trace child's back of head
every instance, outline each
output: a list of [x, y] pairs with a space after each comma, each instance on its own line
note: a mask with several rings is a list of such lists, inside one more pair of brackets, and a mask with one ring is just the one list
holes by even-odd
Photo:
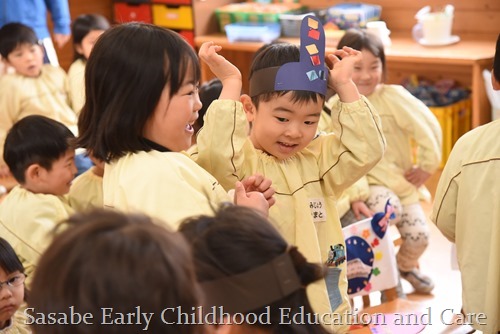
[[[273, 333], [325, 333], [320, 325], [305, 326], [280, 324], [281, 311], [288, 308], [291, 314], [298, 312], [301, 306], [304, 312], [312, 312], [305, 290], [307, 285], [323, 277], [323, 267], [308, 262], [295, 247], [290, 247], [276, 229], [260, 214], [249, 208], [228, 205], [222, 207], [212, 216], [202, 216], [189, 218], [180, 225], [179, 230], [191, 244], [197, 277], [205, 294], [205, 305], [207, 312], [211, 312], [211, 306], [221, 307], [232, 316], [236, 313], [253, 313], [258, 315], [269, 312], [271, 325], [255, 324], [255, 326], [268, 330]], [[278, 270], [283, 276], [272, 274]], [[242, 296], [241, 291], [246, 291]]]
[[29, 27], [23, 24], [19, 23], [8, 23], [0, 28], [0, 55], [4, 58], [8, 60], [9, 56], [18, 46], [26, 44], [31, 45], [38, 44], [38, 39], [34, 31]]
[[11, 172], [14, 177], [20, 184], [24, 184], [26, 180], [26, 171], [32, 165], [36, 164], [49, 171], [50, 171], [54, 162], [63, 156], [72, 148], [72, 141], [75, 137], [73, 134], [64, 124], [41, 115], [30, 115], [16, 122], [9, 131], [6, 138], [4, 146], [4, 159]]
[[[158, 222], [144, 215], [129, 215], [101, 209], [70, 217], [67, 222], [70, 226], [56, 238], [41, 258], [32, 283], [28, 312], [35, 314], [63, 313], [68, 315], [72, 306], [80, 314], [91, 313], [90, 324], [70, 325], [60, 325], [34, 324], [33, 329], [38, 334], [126, 334], [139, 333], [144, 330], [154, 333], [165, 333], [169, 332], [184, 334], [201, 333], [202, 326], [186, 323], [178, 322], [178, 307], [185, 312], [192, 312], [198, 305], [198, 291], [189, 247], [182, 236], [158, 224]], [[126, 326], [108, 325], [121, 314], [134, 313], [140, 312], [149, 317], [149, 322], [142, 316]]]

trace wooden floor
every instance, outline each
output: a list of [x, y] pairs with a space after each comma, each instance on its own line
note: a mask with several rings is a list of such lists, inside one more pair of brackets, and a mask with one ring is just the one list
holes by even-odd
[[[421, 333], [428, 334], [438, 334], [442, 333], [451, 334], [463, 334], [471, 332], [473, 328], [467, 325], [458, 325], [455, 323], [460, 322], [455, 314], [459, 314], [461, 309], [461, 283], [459, 271], [452, 268], [451, 254], [452, 252], [452, 245], [439, 231], [434, 224], [429, 221], [431, 236], [429, 245], [419, 262], [420, 270], [432, 278], [435, 283], [435, 287], [431, 295], [418, 295], [413, 293], [413, 289], [409, 283], [403, 280], [403, 289], [412, 305], [421, 312], [430, 315], [430, 324], [426, 326]], [[399, 311], [402, 312], [410, 312], [412, 310], [405, 304], [390, 304], [386, 309], [390, 313]], [[440, 170], [427, 182], [427, 186], [432, 195], [434, 194], [440, 174]], [[380, 306], [380, 294], [375, 292], [370, 297], [372, 306], [378, 305], [377, 312], [382, 308], [381, 312], [385, 312], [383, 304]], [[362, 302], [360, 296], [354, 300], [354, 308], [362, 309]], [[428, 217], [432, 209], [432, 203], [423, 204]], [[352, 333], [360, 334], [365, 333], [372, 333], [366, 328], [364, 329], [352, 331]], [[454, 325], [446, 325], [454, 322]], [[481, 333], [477, 331], [474, 333]]]

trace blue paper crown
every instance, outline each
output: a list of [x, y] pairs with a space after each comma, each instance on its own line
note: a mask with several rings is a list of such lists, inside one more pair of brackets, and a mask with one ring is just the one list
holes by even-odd
[[302, 19], [300, 34], [300, 58], [299, 62], [290, 62], [278, 67], [265, 68], [254, 72], [250, 81], [249, 95], [252, 97], [265, 93], [276, 91], [308, 91], [326, 95], [327, 88], [328, 70], [325, 64], [325, 36], [323, 26], [317, 17], [309, 15]]

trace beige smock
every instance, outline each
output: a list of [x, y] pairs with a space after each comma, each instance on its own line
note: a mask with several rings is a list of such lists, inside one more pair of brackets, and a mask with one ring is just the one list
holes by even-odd
[[94, 208], [103, 208], [103, 192], [102, 188], [103, 184], [103, 178], [97, 175], [93, 172], [94, 166], [74, 179], [71, 186], [68, 196], [68, 202], [75, 211], [82, 211]]
[[28, 281], [32, 278], [32, 274], [38, 262], [40, 256], [51, 243], [54, 229], [58, 223], [68, 218], [74, 211], [66, 202], [62, 196], [58, 196], [47, 194], [36, 194], [19, 186], [15, 186], [4, 199], [0, 205], [0, 235], [9, 242], [21, 260], [25, 268], [25, 272], [28, 276]]
[[84, 104], [85, 100], [85, 70], [86, 62], [82, 59], [76, 59], [71, 65], [68, 71], [67, 79], [68, 81], [68, 89], [72, 108], [76, 114], [79, 114]]
[[[387, 148], [383, 158], [375, 167], [368, 172], [367, 176], [369, 185], [382, 185], [392, 190], [400, 199], [403, 205], [419, 203], [419, 194], [418, 189], [404, 178], [404, 174], [416, 165], [428, 173], [433, 174], [439, 166], [441, 159], [442, 132], [438, 121], [429, 108], [400, 85], [379, 85], [378, 89], [367, 97], [379, 113], [382, 122], [384, 134], [387, 141]], [[413, 156], [413, 147], [416, 143], [418, 147], [415, 163]], [[334, 96], [328, 103], [328, 105], [338, 102], [338, 97]]]
[[214, 211], [221, 202], [231, 202], [230, 198], [214, 177], [204, 170], [183, 153], [152, 150], [148, 152], [130, 153], [114, 162], [106, 164], [103, 180], [103, 197], [104, 207], [112, 208], [127, 212], [141, 212], [160, 219], [175, 229], [183, 219], [196, 215], [213, 215]]
[[445, 236], [456, 245], [459, 268], [461, 272], [463, 309], [465, 313], [486, 313], [485, 326], [477, 323], [472, 327], [487, 334], [500, 332], [500, 139], [500, 119], [493, 122], [472, 130], [461, 137], [455, 144], [444, 168], [437, 187], [431, 219]]
[[26, 325], [27, 320], [28, 320], [26, 316], [23, 314], [24, 310], [19, 309], [19, 310], [15, 312], [13, 316], [10, 320], [10, 324], [5, 328], [4, 329], [0, 329], [0, 334], [31, 334], [32, 332], [28, 325]]

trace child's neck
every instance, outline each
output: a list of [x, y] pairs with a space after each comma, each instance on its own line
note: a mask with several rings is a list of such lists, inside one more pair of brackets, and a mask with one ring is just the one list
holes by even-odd
[[0, 323], [0, 330], [2, 330], [10, 326], [11, 325], [11, 321], [13, 320], [9, 319], [7, 320], [2, 322], [1, 320]]

